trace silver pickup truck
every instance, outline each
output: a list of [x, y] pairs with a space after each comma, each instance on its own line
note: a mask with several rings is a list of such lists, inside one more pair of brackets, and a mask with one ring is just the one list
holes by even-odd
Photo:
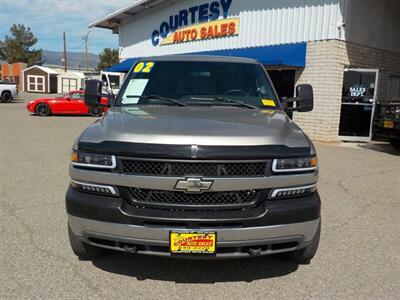
[[4, 103], [7, 103], [12, 101], [13, 99], [18, 93], [17, 85], [9, 82], [4, 81], [0, 81], [0, 101]]
[[[92, 259], [104, 254], [107, 249], [143, 254], [188, 258], [218, 258], [247, 257], [279, 253], [300, 263], [309, 263], [317, 251], [320, 235], [320, 199], [317, 191], [318, 163], [315, 149], [311, 141], [297, 125], [288, 118], [286, 111], [304, 112], [313, 110], [313, 91], [310, 85], [297, 85], [295, 98], [280, 100], [263, 66], [252, 59], [186, 55], [147, 58], [137, 62], [128, 74], [116, 99], [110, 99], [110, 108], [105, 116], [88, 127], [77, 139], [73, 147], [70, 169], [71, 182], [66, 195], [66, 205], [70, 243], [74, 253], [82, 259]], [[102, 86], [101, 81], [91, 80], [86, 82], [85, 103], [91, 106], [101, 106]]]

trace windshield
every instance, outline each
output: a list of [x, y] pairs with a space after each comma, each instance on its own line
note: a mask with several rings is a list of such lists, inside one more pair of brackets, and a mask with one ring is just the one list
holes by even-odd
[[161, 97], [177, 100], [187, 105], [209, 105], [214, 104], [235, 105], [231, 100], [239, 101], [254, 106], [262, 108], [268, 107], [273, 108], [278, 106], [274, 92], [262, 66], [257, 64], [245, 63], [207, 62], [179, 61], [169, 61], [153, 62], [138, 62], [129, 75], [116, 102], [116, 105], [138, 105], [151, 103], [147, 96], [158, 96], [159, 103], [163, 102]]

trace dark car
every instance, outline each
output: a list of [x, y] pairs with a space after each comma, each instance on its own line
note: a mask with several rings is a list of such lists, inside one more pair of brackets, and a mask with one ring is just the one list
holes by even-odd
[[379, 103], [377, 106], [376, 113], [374, 121], [374, 139], [380, 140], [389, 141], [393, 147], [400, 150], [400, 100], [395, 102], [385, 103]]

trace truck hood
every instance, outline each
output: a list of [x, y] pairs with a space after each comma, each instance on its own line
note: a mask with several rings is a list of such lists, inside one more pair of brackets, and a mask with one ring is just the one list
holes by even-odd
[[257, 146], [280, 145], [292, 148], [310, 148], [310, 144], [307, 138], [297, 125], [290, 120], [285, 113], [279, 110], [257, 110], [233, 107], [201, 107], [195, 106], [189, 107], [151, 106], [145, 107], [112, 107], [104, 117], [91, 125], [85, 130], [79, 139], [79, 143], [91, 143], [98, 144], [104, 142], [117, 142], [147, 144], [222, 146]]

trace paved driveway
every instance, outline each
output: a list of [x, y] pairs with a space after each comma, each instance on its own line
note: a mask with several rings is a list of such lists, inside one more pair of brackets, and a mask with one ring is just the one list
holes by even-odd
[[114, 253], [108, 257], [91, 262], [80, 262], [71, 252], [67, 238], [64, 194], [68, 184], [68, 164], [71, 145], [78, 134], [95, 119], [89, 117], [55, 117], [41, 118], [27, 114], [22, 99], [10, 104], [0, 104], [0, 298], [89, 298], [204, 299], [217, 298], [232, 299], [315, 298], [398, 299], [400, 292], [400, 156], [387, 145], [381, 144], [348, 146], [317, 144], [321, 165], [319, 190], [323, 201], [323, 227], [319, 252], [310, 265], [298, 265], [272, 257], [265, 257], [242, 260], [218, 261], [187, 261]]

